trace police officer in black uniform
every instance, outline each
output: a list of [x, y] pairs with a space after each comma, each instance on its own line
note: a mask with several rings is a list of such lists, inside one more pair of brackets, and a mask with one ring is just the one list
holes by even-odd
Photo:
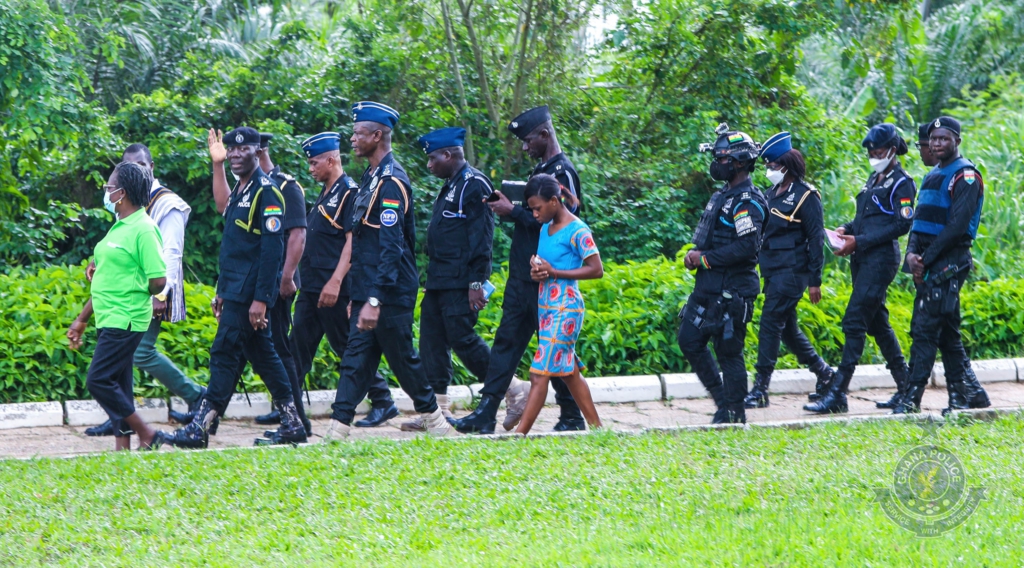
[[902, 168], [898, 158], [908, 152], [907, 146], [892, 124], [885, 123], [872, 126], [861, 145], [868, 150], [869, 163], [874, 171], [856, 198], [856, 214], [854, 220], [836, 230], [844, 242], [843, 246], [834, 252], [839, 256], [852, 255], [850, 263], [853, 288], [843, 320], [845, 339], [842, 360], [828, 391], [815, 402], [804, 406], [805, 410], [820, 413], [843, 413], [848, 411], [846, 393], [863, 350], [867, 334], [873, 336], [896, 383], [898, 392], [904, 392], [908, 385], [908, 369], [898, 341], [891, 327], [885, 302], [887, 290], [897, 274], [901, 257], [898, 238], [910, 231], [913, 215], [913, 203], [916, 193], [914, 181]]
[[[340, 134], [333, 132], [324, 132], [302, 141], [302, 148], [307, 157], [311, 176], [324, 186], [307, 215], [307, 238], [300, 265], [301, 290], [295, 304], [295, 317], [291, 338], [299, 377], [303, 379], [310, 373], [314, 358], [325, 334], [331, 347], [339, 358], [343, 357], [349, 338], [348, 304], [350, 297], [351, 237], [353, 206], [359, 185], [343, 171], [340, 153]], [[369, 394], [372, 406], [366, 418], [355, 423], [359, 427], [377, 426], [400, 414], [385, 380], [378, 372], [370, 383]]]
[[[490, 274], [494, 221], [493, 214], [484, 201], [494, 191], [490, 180], [466, 161], [463, 151], [466, 129], [454, 127], [436, 130], [421, 137], [419, 142], [428, 157], [427, 169], [445, 182], [436, 198], [427, 232], [427, 276], [424, 295], [421, 302], [419, 348], [427, 376], [443, 414], [451, 419], [447, 389], [453, 375], [450, 351], [454, 350], [468, 370], [481, 382], [485, 379], [490, 359], [490, 349], [474, 329], [480, 311], [486, 304], [483, 287]], [[425, 426], [416, 419], [401, 425], [404, 431], [423, 431]]]
[[777, 360], [780, 342], [784, 342], [800, 363], [817, 376], [817, 390], [821, 395], [833, 376], [833, 370], [818, 354], [797, 324], [797, 306], [806, 289], [812, 303], [817, 304], [821, 298], [821, 283], [824, 260], [823, 244], [824, 236], [823, 208], [818, 190], [805, 181], [806, 166], [802, 154], [792, 147], [790, 133], [782, 132], [767, 140], [761, 147], [761, 157], [767, 164], [766, 176], [773, 185], [767, 197], [769, 213], [764, 224], [764, 233], [760, 255], [760, 268], [764, 283], [764, 303], [762, 308], [758, 338], [758, 357], [754, 384], [745, 401], [746, 408], [763, 408], [769, 405], [768, 388]]
[[[456, 428], [462, 433], [492, 433], [496, 422], [496, 413], [502, 397], [506, 397], [506, 418], [502, 427], [509, 431], [518, 424], [529, 393], [529, 381], [511, 381], [532, 337], [538, 332], [538, 285], [530, 278], [530, 260], [537, 250], [541, 225], [529, 210], [519, 205], [514, 205], [499, 191], [497, 200], [489, 202], [494, 213], [512, 218], [515, 223], [509, 258], [509, 273], [504, 292], [501, 322], [495, 334], [490, 361], [478, 407], [473, 413], [455, 422]], [[579, 178], [574, 166], [560, 149], [547, 105], [528, 110], [517, 117], [507, 127], [522, 143], [522, 148], [531, 158], [542, 161], [532, 170], [531, 177], [542, 173], [555, 176], [559, 183], [577, 197], [581, 198]], [[553, 378], [551, 382], [561, 412], [555, 431], [585, 430], [586, 423], [567, 386], [561, 379]]]
[[984, 197], [983, 179], [972, 163], [959, 154], [961, 124], [952, 117], [942, 116], [929, 124], [929, 151], [938, 163], [923, 179], [907, 249], [905, 269], [913, 274], [917, 290], [911, 324], [911, 370], [909, 391], [893, 408], [894, 413], [917, 412], [938, 351], [942, 352], [950, 405], [943, 413], [958, 409], [988, 407], [991, 403], [972, 370], [960, 337], [960, 292], [972, 267], [971, 247], [979, 226]]
[[[717, 407], [711, 423], [746, 423], [744, 401], [747, 394], [747, 379], [743, 351], [747, 323], [752, 319], [754, 302], [760, 290], [760, 281], [756, 269], [767, 207], [763, 194], [751, 183], [750, 174], [754, 169], [760, 148], [746, 133], [730, 130], [724, 122], [715, 130], [718, 137], [714, 144], [701, 145], [701, 151], [712, 151], [713, 157], [709, 172], [712, 178], [725, 184], [709, 201], [694, 232], [694, 248], [687, 252], [683, 262], [687, 269], [697, 269], [694, 289], [680, 313], [681, 322], [678, 334], [679, 347], [703, 385], [709, 392]], [[708, 341], [713, 343], [716, 358], [708, 348]]]
[[407, 174], [391, 152], [391, 133], [399, 118], [397, 111], [381, 103], [365, 101], [354, 104], [352, 146], [357, 156], [367, 158], [370, 164], [363, 174], [354, 205], [351, 253], [351, 289], [349, 341], [343, 358], [336, 400], [332, 407], [332, 418], [325, 440], [347, 438], [357, 404], [365, 398], [383, 353], [402, 388], [410, 396], [417, 413], [430, 415], [422, 418], [428, 433], [447, 436], [451, 430], [438, 405], [412, 341], [413, 312], [419, 283], [415, 259], [415, 230], [412, 188]]
[[272, 308], [280, 296], [279, 283], [284, 253], [284, 220], [286, 204], [283, 195], [259, 166], [257, 153], [260, 140], [258, 131], [244, 126], [229, 132], [221, 144], [220, 136], [210, 131], [210, 149], [213, 160], [214, 194], [219, 210], [227, 181], [223, 167], [225, 157], [238, 180], [223, 209], [224, 225], [219, 264], [220, 272], [213, 307], [218, 320], [218, 330], [210, 353], [210, 382], [194, 418], [186, 427], [175, 431], [171, 444], [188, 448], [206, 448], [213, 421], [223, 414], [239, 380], [238, 365], [244, 355], [265, 384], [281, 414], [281, 426], [272, 438], [256, 442], [276, 444], [306, 442], [307, 436], [295, 405], [288, 375], [273, 345], [269, 327]]
[[[311, 435], [311, 423], [306, 417], [301, 397], [303, 389], [297, 372], [289, 338], [292, 321], [292, 306], [300, 280], [297, 270], [306, 240], [305, 192], [293, 176], [282, 172], [279, 166], [275, 166], [270, 157], [269, 144], [274, 135], [260, 132], [260, 148], [258, 154], [261, 168], [280, 190], [285, 199], [285, 213], [283, 221], [283, 229], [285, 236], [285, 256], [279, 288], [279, 297], [271, 310], [271, 336], [276, 350], [288, 374], [298, 413], [308, 435]], [[275, 409], [268, 414], [256, 417], [254, 421], [258, 424], [280, 424], [280, 413]], [[245, 359], [240, 362], [239, 375], [244, 371]]]

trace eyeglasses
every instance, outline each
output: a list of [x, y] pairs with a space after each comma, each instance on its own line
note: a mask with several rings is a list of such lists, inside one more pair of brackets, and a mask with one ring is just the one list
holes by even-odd
[[102, 186], [102, 189], [106, 192], [111, 193], [109, 192], [116, 191], [122, 189], [122, 188], [112, 185], [106, 184]]

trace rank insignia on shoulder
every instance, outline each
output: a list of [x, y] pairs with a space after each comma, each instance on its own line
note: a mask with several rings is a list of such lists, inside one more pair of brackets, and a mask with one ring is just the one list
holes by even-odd
[[749, 200], [751, 199], [751, 195], [749, 192], [745, 191], [740, 195], [740, 200]]
[[348, 178], [346, 182], [346, 185], [351, 189], [358, 189], [358, 185], [353, 178]]
[[388, 164], [384, 169], [382, 173], [382, 176], [390, 176], [392, 173], [392, 165]]
[[558, 165], [556, 165], [556, 171], [562, 169], [562, 165], [560, 164]]
[[289, 174], [285, 173], [280, 174], [282, 178], [288, 181], [294, 181], [295, 178]]
[[975, 171], [971, 169], [964, 170], [964, 178], [965, 182], [969, 184], [973, 184], [976, 180], [976, 175]]
[[272, 185], [272, 183], [270, 179], [266, 177], [261, 177], [260, 180], [262, 185], [266, 186], [268, 185]]
[[265, 227], [268, 232], [274, 233], [278, 232], [281, 228], [282, 224], [279, 218], [275, 217], [268, 217], [265, 221]]
[[281, 206], [275, 204], [264, 207], [263, 216], [279, 216], [283, 215], [283, 210]]
[[467, 180], [471, 179], [473, 176], [472, 172], [467, 170], [464, 175], [464, 179]]
[[392, 210], [382, 210], [380, 217], [380, 221], [382, 226], [389, 227], [394, 226], [398, 220], [398, 216], [396, 212]]

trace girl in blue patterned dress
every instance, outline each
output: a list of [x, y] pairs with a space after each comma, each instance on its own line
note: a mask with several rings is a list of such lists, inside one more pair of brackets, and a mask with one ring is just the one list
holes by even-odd
[[539, 343], [530, 371], [531, 390], [517, 433], [528, 433], [544, 405], [550, 377], [563, 378], [590, 427], [600, 427], [601, 423], [588, 386], [579, 371], [581, 367], [576, 354], [575, 346], [583, 322], [585, 307], [576, 281], [602, 278], [603, 266], [589, 227], [570, 212], [563, 202], [568, 199], [572, 205], [575, 197], [561, 186], [555, 177], [541, 173], [529, 179], [525, 191], [526, 201], [535, 218], [542, 224], [537, 254], [531, 260], [531, 276], [539, 285]]

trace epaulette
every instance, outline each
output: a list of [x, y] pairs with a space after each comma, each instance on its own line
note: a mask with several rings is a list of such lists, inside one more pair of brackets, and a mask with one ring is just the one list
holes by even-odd
[[346, 185], [351, 189], [358, 189], [359, 187], [358, 183], [352, 178], [351, 177], [347, 177]]

